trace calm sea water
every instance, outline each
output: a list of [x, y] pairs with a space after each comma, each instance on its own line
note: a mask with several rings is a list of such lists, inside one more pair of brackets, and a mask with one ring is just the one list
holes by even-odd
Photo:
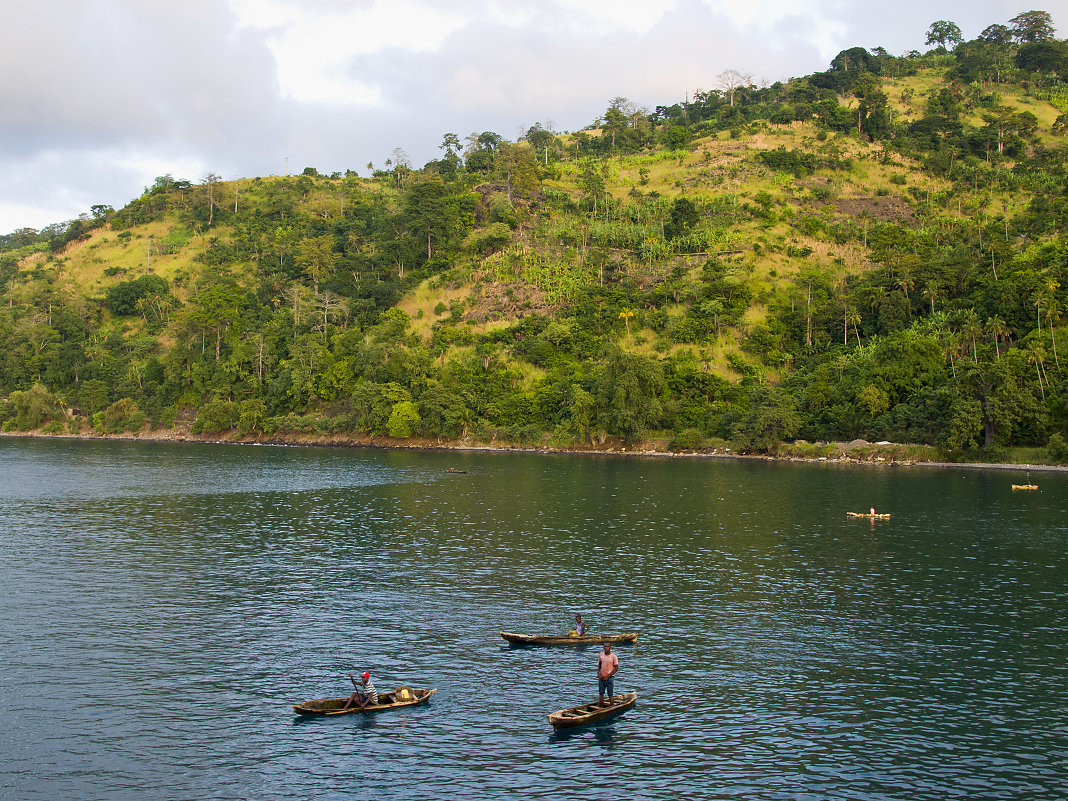
[[[711, 461], [0, 440], [0, 797], [7, 799], [474, 799], [502, 797], [757, 799], [1065, 799], [1068, 791], [1068, 530], [1064, 515], [1068, 477], [1033, 473], [1038, 493], [1012, 493], [1025, 476], [1002, 472]], [[497, 631], [565, 632], [578, 612], [599, 631], [640, 630], [639, 643], [620, 647], [619, 689], [639, 692], [637, 707], [607, 724], [554, 736], [546, 713], [596, 696], [596, 649], [507, 648]], [[402, 712], [303, 721], [290, 711], [295, 701], [348, 694], [347, 671], [369, 669], [380, 691], [402, 684], [440, 688], [430, 705]], [[846, 510], [892, 511], [891, 521], [847, 520]]]

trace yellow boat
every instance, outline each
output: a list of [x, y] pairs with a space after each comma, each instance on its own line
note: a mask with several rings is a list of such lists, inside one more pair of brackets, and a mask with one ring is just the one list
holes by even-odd
[[878, 519], [891, 519], [891, 513], [867, 513], [847, 512], [847, 516], [855, 518]]
[[1032, 484], [1025, 484], [1021, 485], [1013, 484], [1011, 486], [1012, 490], [1037, 490], [1039, 486]]

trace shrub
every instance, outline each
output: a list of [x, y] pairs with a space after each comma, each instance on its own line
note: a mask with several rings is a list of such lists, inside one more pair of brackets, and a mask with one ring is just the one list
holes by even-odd
[[238, 404], [230, 401], [219, 400], [210, 402], [206, 404], [198, 410], [196, 418], [191, 428], [192, 433], [196, 434], [203, 433], [216, 433], [233, 428], [240, 416], [240, 408]]
[[143, 427], [147, 418], [131, 398], [123, 398], [93, 416], [94, 426], [103, 433], [111, 434], [139, 430]]
[[30, 430], [39, 428], [49, 421], [65, 419], [65, 415], [59, 398], [48, 391], [43, 385], [38, 383], [27, 390], [13, 392], [10, 397], [15, 413], [13, 424], [14, 430]]
[[484, 255], [492, 253], [503, 247], [510, 241], [512, 234], [512, 229], [506, 222], [494, 222], [486, 227], [475, 230], [467, 238], [465, 244], [469, 249]]
[[105, 296], [105, 304], [112, 313], [119, 316], [132, 315], [138, 312], [137, 301], [150, 296], [166, 296], [169, 292], [169, 286], [165, 278], [154, 275], [145, 275], [134, 280], [122, 282], [108, 289]]
[[696, 428], [688, 428], [674, 435], [668, 445], [668, 449], [673, 452], [686, 451], [697, 451], [704, 450], [707, 445], [707, 438], [704, 432]]
[[400, 438], [411, 437], [421, 420], [417, 406], [411, 400], [394, 403], [387, 425], [390, 436]]
[[1060, 463], [1068, 461], [1068, 441], [1058, 432], [1054, 432], [1050, 437], [1048, 441], [1047, 447], [1050, 456], [1053, 461]]
[[239, 410], [238, 427], [239, 433], [246, 434], [257, 431], [261, 431], [266, 415], [266, 406], [263, 400], [258, 398], [252, 398], [241, 402]]

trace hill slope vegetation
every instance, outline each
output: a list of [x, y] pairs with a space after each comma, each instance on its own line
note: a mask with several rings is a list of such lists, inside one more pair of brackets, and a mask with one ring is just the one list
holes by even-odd
[[743, 451], [775, 451], [784, 440], [894, 440], [993, 458], [1008, 446], [1042, 447], [1056, 461], [1068, 454], [1068, 386], [1058, 358], [1067, 346], [1062, 318], [1068, 285], [1068, 45], [1040, 27], [1032, 34], [1018, 19], [964, 43], [940, 22], [927, 33], [936, 50], [899, 57], [855, 47], [838, 55], [826, 72], [758, 89], [743, 80], [652, 111], [616, 97], [590, 128], [564, 135], [535, 125], [516, 143], [491, 132], [443, 136], [440, 158], [415, 170], [400, 150], [367, 178], [354, 172], [220, 181], [214, 174], [195, 184], [164, 175], [121, 210], [99, 207], [76, 221], [3, 236], [0, 387], [4, 430], [111, 432], [190, 425], [193, 432], [360, 434], [575, 447], [612, 438], [631, 444], [654, 435], [683, 450], [724, 443]]

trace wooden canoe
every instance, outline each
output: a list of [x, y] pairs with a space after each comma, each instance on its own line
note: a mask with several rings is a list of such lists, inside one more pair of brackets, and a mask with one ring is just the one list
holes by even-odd
[[[426, 703], [437, 689], [416, 689], [401, 687], [391, 692], [379, 694], [377, 704], [365, 706], [364, 711], [369, 713], [414, 706]], [[357, 706], [342, 710], [349, 698], [339, 698], [311, 700], [293, 706], [293, 710], [300, 715], [335, 715], [361, 712]]]
[[847, 512], [847, 516], [855, 518], [878, 519], [891, 519], [891, 513], [874, 513], [876, 514], [867, 513]]
[[623, 712], [635, 704], [637, 697], [636, 691], [620, 695], [612, 696], [608, 705], [602, 706], [597, 702], [588, 703], [555, 712], [547, 716], [550, 724], [557, 729], [581, 726], [607, 719]]
[[1038, 490], [1038, 486], [1033, 484], [1028, 484], [1022, 485], [1012, 484], [1011, 487], [1012, 490]]
[[557, 646], [600, 644], [605, 642], [614, 643], [634, 643], [638, 637], [638, 633], [626, 633], [622, 634], [573, 636], [569, 635], [526, 635], [501, 631], [500, 636], [511, 644], [518, 645], [540, 645]]

